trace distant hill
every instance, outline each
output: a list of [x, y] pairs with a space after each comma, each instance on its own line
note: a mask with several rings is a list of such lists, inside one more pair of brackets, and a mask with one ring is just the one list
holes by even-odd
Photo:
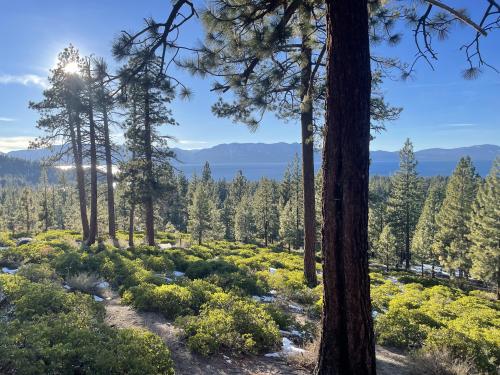
[[[214, 177], [229, 179], [233, 177], [237, 170], [241, 169], [248, 178], [254, 180], [264, 176], [271, 178], [281, 178], [288, 163], [293, 160], [295, 154], [301, 155], [301, 145], [297, 143], [275, 143], [271, 144], [259, 143], [231, 143], [217, 145], [209, 148], [192, 150], [174, 148], [177, 158], [175, 166], [190, 176], [194, 173], [200, 173], [203, 165], [206, 161], [210, 163]], [[500, 146], [494, 145], [478, 145], [466, 147], [446, 149], [436, 148], [421, 150], [416, 152], [416, 157], [419, 162], [418, 167], [420, 174], [424, 176], [441, 175], [449, 175], [453, 170], [460, 157], [467, 155], [471, 157], [480, 175], [486, 175], [494, 158], [500, 154]], [[399, 159], [399, 153], [377, 150], [371, 152], [371, 174], [391, 175], [398, 169]], [[29, 150], [11, 151], [6, 155], [33, 161], [38, 161], [51, 155], [51, 151], [47, 149], [40, 150]], [[316, 165], [318, 168], [321, 162], [321, 155], [319, 151], [315, 155]]]
[[[8, 182], [13, 182], [21, 184], [36, 184], [40, 180], [41, 170], [40, 162], [26, 160], [5, 155], [6, 154], [0, 154], [0, 186]], [[48, 173], [49, 181], [52, 183], [57, 181], [57, 171], [53, 168], [49, 168]]]

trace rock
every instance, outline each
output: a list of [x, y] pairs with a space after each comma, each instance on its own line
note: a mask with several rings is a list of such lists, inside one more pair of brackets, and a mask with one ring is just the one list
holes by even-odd
[[27, 244], [33, 241], [33, 239], [28, 237], [22, 237], [17, 240], [17, 246], [21, 246], [22, 245]]
[[162, 243], [158, 244], [159, 248], [162, 249], [168, 249], [172, 248], [172, 245], [169, 243]]
[[93, 295], [94, 301], [99, 302], [105, 301], [104, 300], [104, 299], [96, 295]]
[[71, 290], [72, 289], [71, 286], [67, 285], [69, 284], [65, 284], [64, 283], [63, 288], [67, 290]]
[[186, 274], [184, 272], [178, 271], [174, 271], [173, 274], [176, 277], [182, 277]]
[[278, 269], [270, 267], [269, 269], [269, 273], [271, 274], [275, 274], [277, 270]]
[[2, 270], [3, 273], [5, 273], [13, 275], [17, 273], [18, 271], [18, 269], [10, 269], [6, 267], [3, 267]]

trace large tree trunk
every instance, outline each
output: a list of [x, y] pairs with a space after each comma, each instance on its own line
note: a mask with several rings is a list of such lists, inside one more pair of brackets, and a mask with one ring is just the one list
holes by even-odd
[[106, 167], [107, 191], [108, 224], [108, 234], [111, 239], [116, 240], [116, 222], [115, 213], [114, 190], [113, 184], [114, 182], [112, 167], [112, 160], [111, 145], [109, 131], [109, 123], [107, 110], [107, 106], [104, 104], [103, 110], [104, 142], [105, 151]]
[[135, 208], [135, 203], [132, 202], [130, 206], [129, 217], [128, 239], [128, 243], [130, 248], [134, 248], [134, 228]]
[[72, 145], [73, 156], [74, 160], [78, 194], [79, 198], [80, 215], [81, 219], [83, 239], [85, 241], [89, 235], [89, 224], [87, 215], [85, 181], [85, 174], [82, 163], [82, 149], [81, 134], [78, 114], [75, 114], [73, 118], [70, 112], [70, 134]]
[[368, 200], [371, 78], [368, 30], [367, 0], [327, 0], [327, 28], [328, 34], [327, 49], [328, 53], [325, 137], [323, 155], [323, 194], [322, 210], [324, 219], [322, 230], [324, 297], [320, 351], [315, 373], [323, 375], [340, 374], [376, 374], [374, 333], [373, 335], [368, 268]]
[[305, 26], [310, 24], [311, 13], [309, 8], [305, 6], [303, 18], [304, 23], [302, 39], [301, 56], [301, 86], [302, 90], [301, 99], [301, 122], [302, 144], [302, 162], [303, 184], [304, 224], [304, 275], [307, 283], [310, 287], [314, 287], [317, 283], [315, 254], [316, 242], [316, 227], [314, 161], [313, 120], [313, 113], [312, 92], [308, 89], [311, 87], [312, 59], [312, 52], [309, 40], [310, 29]]
[[107, 97], [104, 91], [104, 87], [105, 83], [101, 77], [100, 85], [102, 92], [102, 104], [103, 126], [104, 145], [106, 168], [107, 192], [108, 225], [108, 235], [112, 240], [116, 240], [116, 217], [115, 213], [114, 190], [113, 184], [114, 180], [112, 168], [112, 154], [109, 130], [109, 117], [108, 112]]
[[93, 114], [93, 103], [90, 102], [88, 114], [89, 118], [89, 130], [90, 152], [90, 222], [89, 235], [86, 241], [87, 245], [91, 245], [95, 242], [97, 235], [97, 221], [98, 199], [97, 176], [97, 159], [96, 136], [96, 127]]
[[143, 200], [144, 204], [145, 215], [146, 237], [147, 243], [150, 247], [155, 245], [154, 220], [154, 207], [152, 194], [154, 186], [153, 182], [152, 137], [150, 120], [150, 108], [149, 93], [146, 89], [145, 96], [145, 103], [144, 122], [145, 130], [144, 139], [145, 143], [146, 175], [146, 179], [148, 191]]

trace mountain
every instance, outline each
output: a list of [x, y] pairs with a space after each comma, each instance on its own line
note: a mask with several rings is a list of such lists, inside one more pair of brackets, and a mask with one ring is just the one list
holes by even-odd
[[[40, 180], [41, 170], [42, 170], [39, 162], [16, 158], [2, 154], [0, 154], [0, 186], [8, 182], [14, 182], [22, 184], [26, 183], [31, 184], [36, 184]], [[57, 180], [57, 171], [53, 168], [48, 168], [48, 175], [50, 183], [55, 183]]]
[[[231, 179], [240, 168], [249, 179], [256, 180], [263, 176], [271, 178], [281, 178], [288, 163], [293, 160], [295, 154], [301, 155], [301, 145], [297, 143], [275, 143], [271, 144], [259, 143], [232, 143], [217, 145], [209, 148], [190, 150], [174, 148], [177, 158], [174, 162], [175, 166], [189, 176], [195, 173], [200, 174], [204, 163], [208, 161], [211, 165], [213, 177]], [[500, 154], [500, 146], [494, 145], [478, 145], [474, 146], [448, 149], [436, 148], [421, 150], [416, 152], [416, 157], [419, 162], [418, 167], [420, 174], [424, 176], [441, 175], [450, 175], [460, 157], [470, 155], [479, 173], [483, 176], [487, 174], [494, 158]], [[399, 152], [377, 150], [371, 152], [371, 174], [392, 175], [399, 167]], [[47, 149], [29, 150], [11, 151], [6, 155], [33, 161], [38, 161], [51, 155], [51, 151]], [[315, 154], [316, 167], [319, 168], [321, 161], [321, 155], [318, 150]], [[124, 154], [122, 149], [120, 154]]]

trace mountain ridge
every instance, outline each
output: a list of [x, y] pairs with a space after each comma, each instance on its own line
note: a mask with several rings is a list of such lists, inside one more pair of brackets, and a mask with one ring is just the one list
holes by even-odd
[[[210, 164], [215, 163], [282, 163], [291, 161], [295, 154], [301, 155], [301, 143], [292, 143], [279, 142], [275, 143], [225, 143], [206, 148], [196, 149], [183, 149], [175, 146], [171, 149], [176, 153], [178, 161], [184, 164], [204, 164], [207, 160]], [[415, 151], [416, 158], [420, 161], [457, 161], [461, 156], [468, 155], [475, 161], [490, 161], [500, 154], [500, 146], [492, 144], [484, 144], [454, 148], [432, 148]], [[3, 155], [33, 161], [39, 161], [50, 156], [52, 152], [50, 149], [23, 150], [11, 151]], [[399, 160], [399, 151], [374, 150], [369, 153], [373, 162], [395, 161]], [[316, 160], [320, 160], [321, 155], [318, 149], [315, 153]]]

